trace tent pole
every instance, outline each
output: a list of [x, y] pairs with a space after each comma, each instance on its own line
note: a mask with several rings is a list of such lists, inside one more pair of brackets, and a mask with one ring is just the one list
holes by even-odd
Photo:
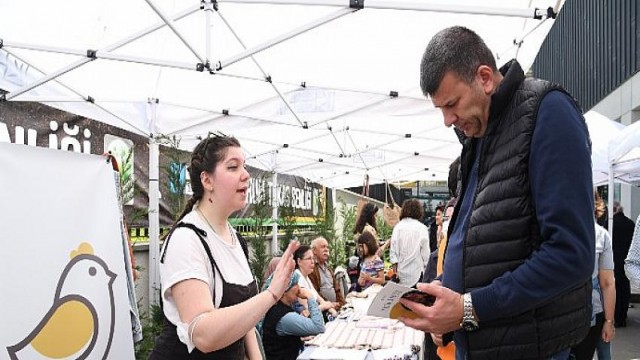
[[[116, 54], [105, 51], [96, 51], [90, 55], [92, 56], [87, 58], [87, 50], [57, 47], [45, 46], [23, 43], [17, 43], [9, 42], [4, 45], [10, 48], [41, 51], [69, 55], [73, 55], [85, 57], [90, 61], [96, 59], [103, 59], [136, 63], [166, 67], [171, 67], [180, 69], [197, 71], [198, 69], [195, 63], [172, 61], [149, 58], [122, 54]], [[71, 70], [87, 63], [83, 61], [78, 64], [73, 64]]]
[[152, 136], [149, 140], [149, 210], [148, 214], [149, 222], [149, 305], [159, 305], [159, 299], [160, 284], [159, 275], [159, 198], [159, 145]]
[[159, 239], [160, 235], [159, 212], [159, 198], [160, 194], [159, 185], [159, 143], [153, 135], [156, 131], [157, 111], [158, 99], [148, 98], [147, 117], [149, 121], [151, 133], [149, 140], [149, 190], [148, 194], [149, 200], [149, 210], [148, 214], [149, 224], [149, 305], [160, 305], [159, 296], [161, 289], [159, 273], [159, 256], [160, 248]]
[[[249, 49], [247, 49], [227, 59], [219, 61], [217, 65], [218, 70], [226, 67], [232, 64], [278, 44], [315, 28], [353, 12], [355, 10], [346, 8], [348, 9], [341, 9], [335, 12], [313, 21], [286, 33], [282, 34]], [[234, 35], [238, 36], [233, 32]]]
[[205, 18], [205, 54], [207, 63], [211, 58], [211, 34], [212, 22], [211, 22], [213, 10], [213, 6], [212, 1], [208, 0], [204, 2]]
[[[527, 18], [534, 18], [534, 16], [546, 15], [546, 9], [542, 12], [536, 9], [518, 8], [497, 8], [462, 5], [450, 5], [445, 3], [441, 4], [430, 3], [419, 1], [378, 0], [366, 0], [361, 4], [362, 8], [381, 9], [408, 10], [454, 13], [488, 15], [505, 16]], [[269, 4], [278, 5], [308, 5], [325, 6], [350, 7], [350, 0], [217, 0], [221, 3]]]
[[[42, 78], [15, 91], [11, 92], [6, 95], [6, 100], [10, 100], [15, 97], [47, 82], [55, 79], [61, 75], [96, 59], [87, 57], [79, 60], [68, 66]], [[104, 48], [103, 51], [113, 51], [156, 30], [162, 28], [165, 24], [164, 22], [160, 22], [149, 27], [131, 36], [121, 40]], [[199, 9], [199, 3], [179, 13], [173, 17], [174, 22], [194, 12]], [[8, 47], [5, 40], [4, 47]]]
[[309, 125], [309, 127], [313, 127], [317, 125], [325, 123], [329, 121], [337, 119], [357, 112], [362, 110], [387, 101], [395, 99], [394, 97], [385, 97], [383, 98], [377, 98], [367, 102], [363, 102], [343, 111], [340, 113], [329, 117], [324, 119], [321, 119]]
[[182, 42], [196, 57], [201, 63], [205, 64], [206, 61], [187, 40], [175, 26], [174, 21], [169, 17], [158, 7], [156, 5], [152, 0], [145, 0], [148, 4], [153, 10], [167, 25]]
[[274, 171], [272, 178], [272, 232], [271, 255], [279, 253], [278, 234], [278, 207], [279, 203], [278, 188], [278, 173]]
[[614, 191], [615, 190], [614, 185], [614, 166], [611, 162], [609, 165], [609, 170], [608, 193], [608, 205], [607, 203], [608, 211], [607, 210], [608, 218], [608, 230], [611, 237], [613, 238], [613, 218], [614, 214], [613, 213]]

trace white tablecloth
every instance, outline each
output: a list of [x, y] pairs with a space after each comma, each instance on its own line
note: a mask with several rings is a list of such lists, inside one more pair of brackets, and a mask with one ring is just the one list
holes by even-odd
[[370, 291], [368, 298], [348, 298], [348, 303], [353, 307], [342, 311], [340, 318], [326, 324], [326, 329], [324, 333], [317, 336], [306, 344], [304, 352], [299, 355], [298, 359], [309, 360], [333, 360], [337, 359], [354, 360], [372, 360], [423, 359], [424, 332], [407, 327], [399, 321], [391, 319], [365, 316], [372, 298], [379, 289], [374, 287]]

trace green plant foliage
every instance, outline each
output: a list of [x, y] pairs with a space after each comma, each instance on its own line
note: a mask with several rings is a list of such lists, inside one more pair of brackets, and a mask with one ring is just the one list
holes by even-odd
[[[134, 146], [128, 149], [124, 149], [112, 155], [116, 158], [119, 168], [120, 189], [122, 198], [122, 204], [125, 205], [130, 203], [141, 191], [140, 185], [135, 182], [134, 174], [134, 170], [132, 158], [134, 153]], [[128, 225], [134, 224], [141, 219], [148, 215], [148, 208], [139, 208], [127, 213], [126, 219], [125, 219]]]
[[279, 215], [278, 224], [281, 229], [284, 230], [284, 235], [279, 241], [279, 247], [280, 253], [284, 253], [290, 241], [293, 239], [296, 234], [296, 215], [295, 210], [290, 200], [291, 195], [287, 194], [283, 205], [279, 206], [278, 213]]
[[139, 315], [142, 323], [142, 329], [143, 339], [139, 342], [135, 344], [135, 358], [138, 360], [144, 360], [148, 359], [149, 355], [152, 350], [155, 343], [155, 338], [161, 333], [162, 329], [164, 316], [161, 307], [158, 305], [150, 305], [150, 314], [144, 313]]
[[181, 214], [187, 201], [185, 194], [186, 183], [186, 162], [188, 161], [187, 154], [179, 149], [180, 139], [175, 136], [168, 136], [160, 135], [156, 140], [166, 147], [166, 155], [169, 161], [162, 165], [161, 170], [167, 177], [167, 182], [162, 183], [166, 201], [174, 220]]
[[[250, 267], [258, 282], [260, 289], [262, 285], [262, 276], [270, 259], [267, 254], [265, 242], [266, 235], [271, 232], [271, 227], [264, 225], [269, 225], [271, 221], [272, 208], [271, 203], [271, 189], [267, 186], [268, 182], [263, 180], [263, 187], [261, 193], [255, 197], [259, 200], [253, 206], [253, 216], [241, 219], [241, 224], [245, 225], [249, 230], [244, 235], [248, 240], [253, 251], [250, 257]], [[264, 173], [261, 177], [265, 177], [272, 175]]]
[[379, 238], [380, 241], [384, 241], [388, 240], [391, 236], [392, 232], [392, 228], [387, 225], [386, 224], [382, 216], [377, 216], [376, 221], [377, 230]]
[[[382, 216], [377, 216], [376, 220], [376, 224], [378, 233], [379, 241], [388, 241], [391, 237], [392, 232], [392, 228], [386, 225]], [[389, 259], [389, 254], [388, 256], [389, 248], [387, 248], [382, 256], [382, 260]]]
[[354, 236], [353, 231], [355, 227], [356, 219], [356, 210], [354, 206], [347, 206], [345, 200], [339, 197], [338, 201], [340, 205], [340, 209], [339, 213], [342, 220], [342, 231], [340, 235], [340, 244], [338, 244], [332, 249], [330, 262], [332, 266], [343, 265], [347, 263], [347, 258], [352, 255], [355, 250], [355, 245], [353, 239]]
[[[323, 236], [327, 241], [331, 250], [329, 262], [331, 266], [335, 268], [338, 265], [342, 265], [346, 262], [345, 249], [345, 242], [343, 238], [337, 235], [337, 232], [335, 228], [336, 212], [332, 204], [327, 202], [327, 204], [323, 211], [319, 212], [317, 216], [314, 217], [315, 223], [315, 228], [316, 236]], [[322, 209], [321, 204], [318, 204], [318, 208]], [[319, 203], [322, 200], [318, 199]]]
[[112, 154], [118, 162], [122, 197], [123, 203], [126, 204], [134, 199], [135, 186], [133, 162], [132, 159], [134, 148], [133, 147], [128, 149], [122, 149], [113, 154]]

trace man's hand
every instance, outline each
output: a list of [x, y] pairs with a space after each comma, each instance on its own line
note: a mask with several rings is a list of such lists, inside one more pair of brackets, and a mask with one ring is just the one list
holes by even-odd
[[418, 315], [415, 319], [402, 318], [398, 319], [410, 327], [430, 333], [443, 334], [459, 329], [463, 314], [463, 308], [462, 295], [445, 287], [441, 286], [440, 282], [435, 281], [429, 284], [420, 283], [416, 286], [419, 290], [432, 295], [436, 297], [435, 303], [430, 307], [411, 301], [404, 299], [400, 299], [401, 303]]
[[313, 295], [311, 291], [309, 289], [305, 288], [300, 288], [298, 293], [298, 297], [302, 299], [309, 299], [313, 297]]

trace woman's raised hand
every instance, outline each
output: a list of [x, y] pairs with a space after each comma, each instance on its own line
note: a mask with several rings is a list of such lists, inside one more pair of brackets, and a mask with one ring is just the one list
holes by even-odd
[[270, 290], [280, 298], [286, 289], [291, 277], [291, 275], [295, 268], [295, 263], [293, 259], [293, 254], [301, 244], [297, 241], [291, 241], [288, 246], [276, 268], [273, 274], [273, 278], [269, 287]]

